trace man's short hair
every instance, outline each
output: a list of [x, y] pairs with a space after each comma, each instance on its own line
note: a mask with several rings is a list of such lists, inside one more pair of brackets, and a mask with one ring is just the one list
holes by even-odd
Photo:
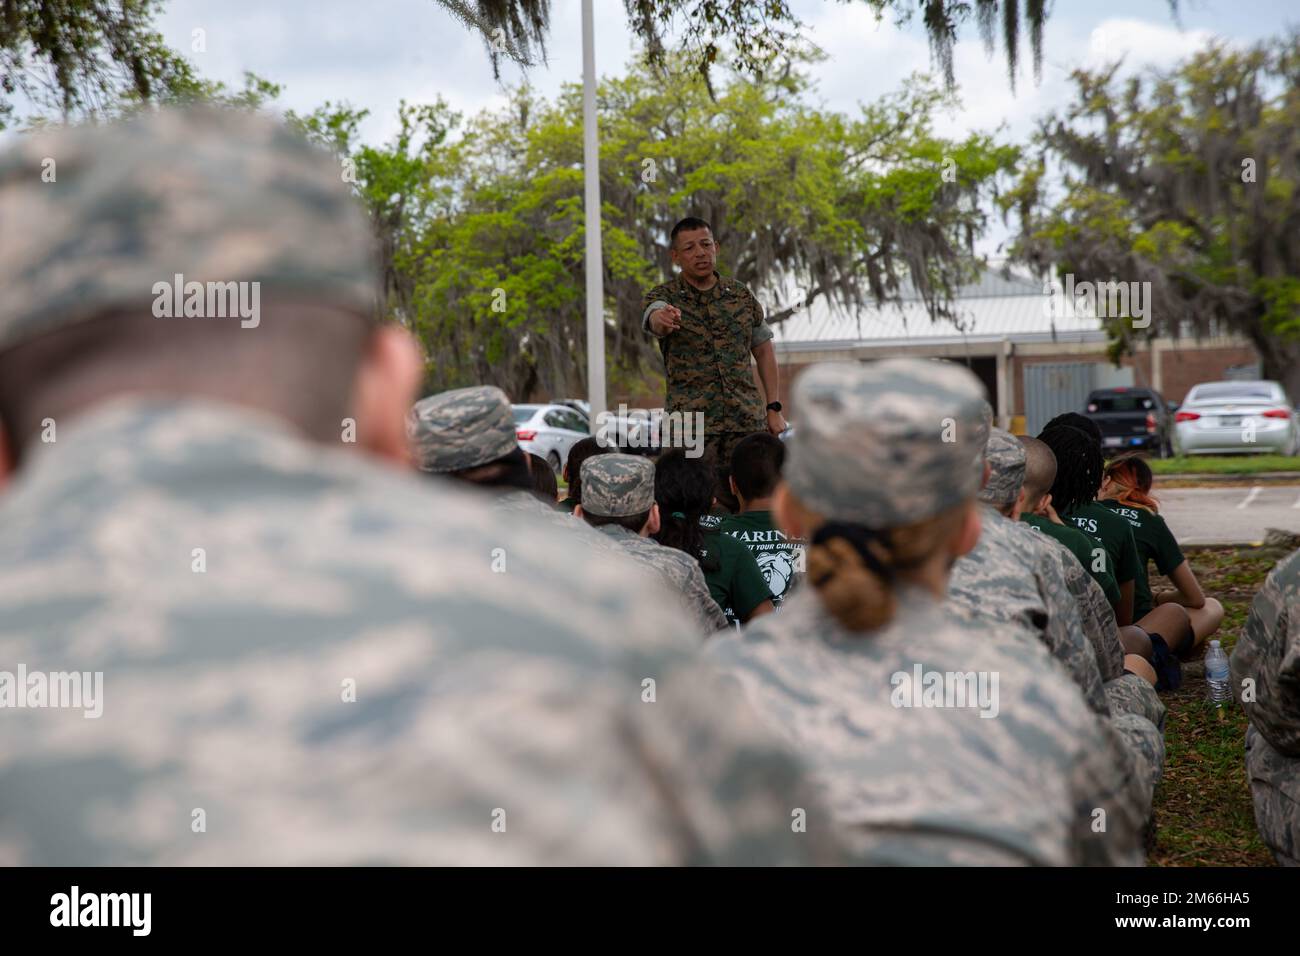
[[502, 490], [512, 489], [530, 491], [534, 491], [534, 482], [525, 452], [518, 447], [506, 455], [492, 461], [466, 469], [445, 473], [445, 477], [449, 477], [484, 488], [492, 488]]
[[650, 517], [650, 510], [635, 515], [625, 516], [602, 516], [590, 514], [584, 510], [582, 516], [591, 527], [600, 527], [606, 525], [617, 525], [635, 534], [639, 534], [646, 525]]
[[569, 488], [567, 495], [575, 501], [581, 501], [581, 467], [584, 461], [596, 455], [605, 453], [615, 450], [601, 444], [597, 436], [589, 436], [578, 441], [570, 448], [564, 469]]
[[785, 458], [785, 445], [778, 437], [766, 432], [759, 432], [747, 436], [738, 442], [733, 450], [730, 475], [740, 495], [747, 501], [768, 497], [772, 494], [780, 477]]
[[1031, 436], [1018, 436], [1025, 449], [1026, 460], [1024, 484], [1025, 496], [1024, 508], [1030, 510], [1036, 508], [1055, 481], [1058, 466], [1054, 451], [1044, 442]]
[[674, 246], [678, 234], [683, 231], [693, 231], [701, 229], [707, 229], [712, 233], [713, 231], [710, 223], [703, 219], [696, 217], [686, 217], [677, 222], [673, 227], [670, 233], [670, 246]]

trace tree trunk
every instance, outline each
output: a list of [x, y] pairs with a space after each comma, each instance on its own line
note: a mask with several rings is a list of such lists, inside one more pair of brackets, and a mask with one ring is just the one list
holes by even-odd
[[1300, 406], [1300, 339], [1286, 339], [1260, 331], [1251, 336], [1261, 357], [1261, 378], [1280, 382], [1293, 406]]

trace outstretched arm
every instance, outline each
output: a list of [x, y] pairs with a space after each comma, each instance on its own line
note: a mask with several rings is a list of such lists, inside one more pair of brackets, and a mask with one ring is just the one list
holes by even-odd
[[[764, 393], [766, 403], [778, 401], [780, 393], [779, 382], [779, 372], [773, 343], [770, 339], [752, 347], [752, 353], [756, 361], [760, 380]], [[768, 410], [767, 415], [767, 429], [773, 434], [779, 434], [786, 429], [787, 425], [783, 415], [779, 412]]]

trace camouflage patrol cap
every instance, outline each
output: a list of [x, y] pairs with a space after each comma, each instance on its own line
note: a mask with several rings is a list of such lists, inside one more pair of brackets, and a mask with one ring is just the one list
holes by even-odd
[[580, 471], [582, 494], [581, 506], [584, 512], [600, 517], [629, 517], [648, 511], [655, 502], [654, 493], [655, 467], [648, 458], [633, 455], [609, 453], [591, 457], [583, 462]]
[[929, 518], [977, 494], [982, 476], [986, 432], [982, 416], [984, 388], [973, 374], [950, 362], [912, 359], [897, 359], [866, 363], [839, 362], [811, 366], [795, 383], [791, 416], [798, 422], [789, 449], [784, 475], [789, 487], [806, 506], [830, 519], [853, 522], [877, 529], [893, 528]]
[[980, 500], [997, 507], [1004, 507], [1015, 501], [1023, 485], [1026, 467], [1026, 455], [1023, 444], [1014, 436], [1000, 428], [992, 428], [986, 446], [985, 457], [990, 467], [990, 477], [978, 496]]
[[994, 415], [994, 411], [992, 406], [986, 399], [982, 403], [980, 417], [980, 434], [982, 443], [987, 443], [988, 439], [993, 427]]
[[50, 331], [115, 310], [160, 314], [164, 295], [168, 305], [200, 287], [219, 316], [238, 282], [259, 283], [257, 294], [281, 292], [354, 310], [367, 317], [376, 314], [376, 271], [370, 225], [342, 179], [340, 162], [271, 118], [243, 111], [192, 108], [143, 113], [125, 122], [55, 129], [20, 138], [0, 156], [0, 351]]
[[418, 469], [432, 473], [447, 473], [483, 465], [507, 455], [519, 447], [509, 399], [501, 389], [491, 386], [477, 386], [443, 392], [420, 400], [412, 407], [407, 418], [407, 431]]

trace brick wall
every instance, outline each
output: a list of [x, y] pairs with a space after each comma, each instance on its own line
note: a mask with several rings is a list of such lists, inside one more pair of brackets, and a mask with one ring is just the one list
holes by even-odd
[[1226, 370], [1231, 367], [1250, 364], [1258, 360], [1255, 350], [1249, 347], [1232, 348], [1194, 349], [1165, 349], [1161, 354], [1163, 381], [1162, 393], [1167, 401], [1182, 402], [1187, 392], [1196, 384], [1223, 379]]

